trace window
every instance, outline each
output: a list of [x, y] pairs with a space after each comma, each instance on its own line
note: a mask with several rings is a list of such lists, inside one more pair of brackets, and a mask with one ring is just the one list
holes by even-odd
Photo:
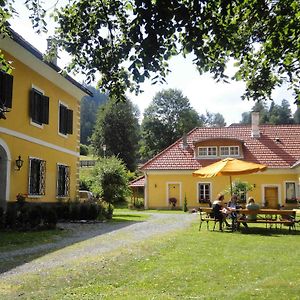
[[286, 182], [286, 200], [296, 200], [296, 186], [295, 182]]
[[239, 156], [239, 146], [220, 146], [220, 156]]
[[62, 135], [72, 134], [73, 132], [73, 111], [69, 109], [64, 105], [61, 102], [59, 105], [59, 133], [64, 134]]
[[58, 166], [57, 164], [57, 196], [62, 197], [70, 196], [69, 195], [70, 175], [70, 167], [68, 166], [63, 165], [59, 164]]
[[199, 183], [198, 186], [198, 202], [201, 203], [209, 203], [211, 200], [210, 187], [210, 183]]
[[0, 107], [1, 108], [5, 107], [6, 108], [12, 108], [12, 101], [13, 81], [13, 76], [4, 72], [0, 70], [0, 105], [3, 107]]
[[199, 147], [198, 150], [198, 156], [217, 156], [217, 147]]
[[48, 97], [44, 95], [39, 91], [33, 88], [32, 88], [30, 92], [30, 116], [33, 122], [40, 125], [45, 124], [49, 124], [49, 97]]
[[29, 168], [30, 172], [29, 177], [29, 195], [45, 195], [45, 185], [46, 165], [46, 161], [34, 158], [30, 158], [30, 164]]

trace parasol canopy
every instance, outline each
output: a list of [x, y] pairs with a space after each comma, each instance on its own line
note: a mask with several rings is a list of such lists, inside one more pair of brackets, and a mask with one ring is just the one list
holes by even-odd
[[230, 186], [232, 191], [232, 187], [231, 176], [234, 175], [238, 175], [255, 173], [257, 172], [266, 170], [267, 166], [265, 165], [244, 161], [233, 158], [226, 158], [193, 172], [193, 176], [198, 177], [204, 178], [208, 178], [218, 176], [230, 176]]

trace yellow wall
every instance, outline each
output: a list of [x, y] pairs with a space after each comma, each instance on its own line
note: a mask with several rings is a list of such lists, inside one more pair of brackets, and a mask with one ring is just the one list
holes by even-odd
[[[189, 173], [185, 172], [176, 174], [171, 171], [169, 174], [165, 173], [156, 173], [148, 172], [147, 176], [146, 195], [148, 208], [168, 208], [168, 200], [167, 189], [168, 183], [181, 183], [181, 206], [183, 205], [185, 196], [186, 196], [188, 207], [191, 208], [200, 206], [197, 200], [197, 185], [201, 182], [210, 182], [212, 189], [212, 201], [217, 198], [218, 193], [222, 192], [229, 187], [229, 177], [223, 176], [203, 179], [192, 176], [192, 171]], [[280, 194], [279, 199], [281, 204], [285, 204], [285, 181], [295, 181], [297, 185], [299, 181], [299, 174], [286, 174], [265, 174], [261, 173], [248, 175], [233, 176], [231, 180], [238, 180], [248, 182], [256, 187], [253, 190], [248, 192], [247, 196], [253, 196], [259, 204], [263, 204], [263, 194], [264, 186], [271, 186], [273, 185], [278, 186]], [[227, 194], [225, 197], [225, 202], [229, 201], [231, 195]]]
[[[45, 196], [28, 198], [32, 201], [52, 202], [56, 201], [57, 163], [70, 166], [70, 198], [74, 200], [77, 196], [78, 183], [79, 147], [79, 123], [80, 105], [79, 101], [31, 69], [21, 62], [12, 57], [7, 53], [4, 52], [6, 59], [13, 61], [14, 70], [12, 75], [14, 76], [12, 111], [6, 114], [7, 120], [0, 119], [0, 140], [6, 144], [10, 152], [11, 157], [10, 170], [10, 180], [9, 201], [15, 201], [17, 193], [28, 193], [29, 157], [39, 158], [46, 161], [46, 192]], [[42, 128], [30, 124], [29, 109], [29, 92], [33, 86], [43, 91], [45, 95], [49, 97], [49, 125], [43, 124]], [[65, 137], [58, 134], [58, 125], [59, 101], [62, 101], [68, 108], [73, 110], [73, 134], [70, 134]], [[24, 161], [24, 165], [20, 171], [16, 171], [15, 161], [20, 154]], [[42, 141], [41, 145], [27, 140], [30, 139], [36, 139]], [[60, 150], [52, 149], [59, 147]]]

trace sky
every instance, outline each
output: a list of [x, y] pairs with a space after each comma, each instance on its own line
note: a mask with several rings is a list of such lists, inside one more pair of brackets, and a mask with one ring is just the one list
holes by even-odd
[[[167, 83], [162, 85], [160, 84], [152, 85], [150, 81], [147, 81], [141, 85], [141, 89], [145, 92], [138, 95], [128, 93], [127, 95], [130, 100], [139, 107], [142, 116], [144, 110], [148, 107], [156, 93], [164, 89], [175, 88], [181, 90], [184, 96], [188, 98], [192, 107], [200, 114], [205, 114], [207, 110], [212, 113], [221, 113], [225, 119], [226, 124], [237, 123], [241, 120], [241, 116], [243, 112], [250, 111], [254, 104], [254, 101], [240, 100], [245, 88], [244, 82], [218, 83], [213, 79], [211, 74], [199, 75], [195, 67], [192, 63], [192, 57], [185, 58], [178, 56], [171, 59], [169, 63], [172, 72], [166, 78]], [[48, 34], [37, 35], [33, 30], [29, 19], [27, 10], [24, 9], [24, 0], [15, 0], [15, 6], [20, 16], [11, 21], [12, 28], [42, 53], [46, 52], [47, 44], [46, 38], [53, 33], [53, 25], [48, 23]], [[277, 88], [272, 95], [275, 102], [279, 104], [285, 99], [289, 101], [293, 113], [296, 109], [291, 91], [284, 88]], [[58, 66], [63, 67], [69, 59], [67, 55], [63, 53], [59, 53]], [[234, 69], [231, 63], [228, 67], [228, 75], [233, 75]], [[84, 77], [78, 75], [74, 78], [81, 83], [84, 81]], [[52, 7], [51, 1], [55, 0], [48, 0], [46, 9]], [[95, 81], [93, 85], [97, 86]], [[266, 104], [270, 105], [270, 101]]]

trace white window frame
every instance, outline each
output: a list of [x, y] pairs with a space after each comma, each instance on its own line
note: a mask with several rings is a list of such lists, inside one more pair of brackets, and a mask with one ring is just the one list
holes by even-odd
[[[33, 121], [31, 117], [30, 118], [30, 125], [34, 126], [38, 128], [42, 129], [44, 128], [44, 124], [39, 124]], [[45, 95], [45, 94], [44, 90], [41, 89], [33, 84], [31, 85], [32, 89], [34, 89], [39, 92], [43, 95]]]
[[[45, 161], [46, 164], [46, 160], [38, 157], [34, 157], [30, 156], [29, 159], [28, 177], [28, 197], [33, 198], [41, 198], [45, 196], [46, 194], [46, 187], [45, 190], [45, 194], [31, 194], [30, 191], [30, 184], [31, 168], [31, 160], [34, 160]], [[45, 179], [45, 186], [46, 184], [46, 178]], [[46, 176], [46, 174], [44, 175]]]
[[[221, 157], [239, 157], [240, 155], [240, 147], [235, 145], [230, 145], [232, 146], [219, 146], [219, 152]], [[222, 148], [227, 148], [228, 150], [228, 154], [222, 154]], [[233, 152], [231, 148], [234, 148], [238, 150], [238, 154], [234, 154], [231, 152]]]
[[198, 205], [200, 203], [207, 203], [205, 202], [200, 202], [200, 185], [209, 185], [210, 202], [212, 202], [212, 183], [210, 182], [199, 182], [195, 183], [197, 184], [197, 189], [196, 187], [197, 193], [196, 197]]
[[[204, 146], [206, 147], [199, 146], [197, 150], [198, 150], [198, 157], [212, 157], [214, 158], [218, 156], [218, 147], [216, 146]], [[206, 151], [206, 154], [204, 155], [200, 155], [200, 149], [206, 149], [205, 153]], [[217, 153], [213, 155], [209, 154], [209, 149], [215, 149], [215, 153]]]
[[293, 183], [295, 187], [295, 195], [296, 199], [298, 197], [298, 193], [297, 182], [295, 181], [285, 181], [284, 184], [284, 198], [285, 200], [289, 199], [287, 197], [287, 186], [285, 186], [289, 183]]

